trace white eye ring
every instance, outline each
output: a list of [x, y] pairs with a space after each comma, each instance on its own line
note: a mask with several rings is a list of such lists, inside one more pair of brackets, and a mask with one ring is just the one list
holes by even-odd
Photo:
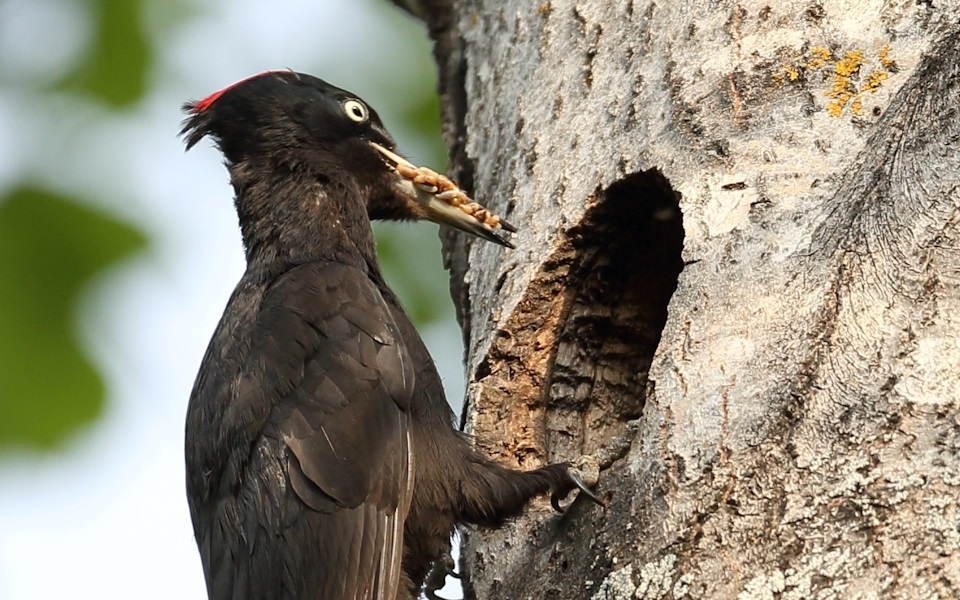
[[358, 123], [361, 123], [367, 120], [368, 116], [368, 109], [360, 102], [358, 100], [350, 99], [343, 102], [342, 106], [348, 118]]

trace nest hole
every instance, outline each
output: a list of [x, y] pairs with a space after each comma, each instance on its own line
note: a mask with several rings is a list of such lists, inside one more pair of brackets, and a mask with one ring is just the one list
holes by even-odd
[[568, 443], [580, 446], [562, 449], [562, 440], [553, 439], [554, 450], [568, 456], [597, 447], [615, 431], [621, 422], [640, 417], [650, 388], [649, 371], [667, 319], [667, 308], [683, 267], [682, 252], [684, 234], [679, 203], [680, 197], [658, 169], [629, 174], [597, 195], [598, 201], [589, 209], [581, 223], [567, 233], [574, 251], [566, 292], [570, 298], [553, 365], [549, 401], [555, 423], [547, 429], [556, 432], [582, 431], [579, 441], [571, 438]]

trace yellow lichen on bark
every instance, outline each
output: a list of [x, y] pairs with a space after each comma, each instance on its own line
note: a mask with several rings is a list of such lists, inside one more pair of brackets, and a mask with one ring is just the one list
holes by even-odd
[[875, 62], [878, 66], [872, 69], [864, 76], [859, 75], [870, 61], [863, 49], [854, 49], [840, 53], [835, 53], [827, 47], [816, 46], [810, 49], [805, 58], [799, 58], [793, 63], [783, 63], [773, 75], [773, 79], [779, 84], [798, 81], [802, 77], [810, 81], [818, 74], [827, 79], [829, 85], [824, 94], [829, 100], [825, 108], [831, 116], [840, 117], [848, 106], [851, 113], [858, 116], [864, 113], [862, 95], [866, 92], [875, 93], [896, 69], [896, 62], [890, 57], [891, 49], [890, 45], [885, 45], [878, 51]]

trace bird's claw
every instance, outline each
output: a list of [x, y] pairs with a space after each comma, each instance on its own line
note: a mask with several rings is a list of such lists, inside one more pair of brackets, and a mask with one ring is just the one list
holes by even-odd
[[563, 513], [563, 509], [559, 504], [573, 488], [577, 488], [591, 500], [601, 506], [606, 507], [606, 502], [593, 493], [591, 489], [599, 480], [600, 471], [608, 468], [617, 460], [625, 455], [637, 434], [641, 422], [639, 418], [628, 422], [625, 430], [593, 454], [581, 456], [575, 463], [568, 468], [567, 474], [572, 487], [554, 493], [551, 497], [551, 506], [558, 512]]
[[555, 492], [551, 497], [551, 506], [558, 512], [564, 512], [560, 503], [574, 487], [578, 489], [588, 498], [600, 506], [607, 506], [590, 488], [598, 483], [600, 467], [596, 459], [590, 455], [580, 457], [573, 465], [569, 466], [566, 473], [571, 487], [561, 492]]
[[610, 440], [602, 447], [592, 454], [598, 463], [600, 471], [610, 468], [614, 462], [626, 455], [638, 433], [641, 423], [641, 419], [635, 419], [627, 422], [625, 430], [615, 437]]
[[462, 576], [454, 571], [455, 563], [448, 548], [439, 558], [435, 560], [429, 573], [425, 581], [424, 590], [424, 595], [430, 600], [448, 600], [436, 594], [436, 592], [445, 586], [445, 580], [448, 575], [459, 580]]

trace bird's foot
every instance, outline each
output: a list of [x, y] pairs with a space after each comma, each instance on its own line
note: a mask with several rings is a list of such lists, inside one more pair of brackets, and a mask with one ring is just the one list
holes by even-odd
[[591, 454], [582, 456], [567, 468], [570, 487], [565, 490], [555, 492], [551, 497], [551, 506], [558, 512], [564, 512], [560, 505], [560, 501], [564, 499], [569, 492], [577, 488], [591, 500], [601, 506], [606, 506], [606, 502], [598, 497], [591, 489], [598, 483], [600, 472], [610, 467], [615, 461], [624, 456], [631, 446], [639, 428], [640, 419], [628, 421], [626, 430], [622, 433], [609, 441], [606, 445]]
[[435, 560], [429, 573], [424, 583], [424, 594], [428, 600], [448, 600], [436, 594], [436, 592], [445, 586], [446, 577], [450, 576], [460, 580], [461, 575], [455, 572], [455, 563], [449, 550], [446, 550], [442, 556]]
[[598, 462], [601, 471], [609, 468], [613, 463], [626, 455], [638, 433], [641, 422], [639, 418], [627, 422], [625, 430], [592, 454]]
[[564, 512], [560, 505], [560, 501], [564, 499], [574, 488], [578, 489], [591, 500], [601, 506], [606, 506], [605, 502], [595, 495], [590, 488], [598, 484], [600, 471], [599, 464], [592, 455], [584, 455], [568, 466], [566, 472], [568, 483], [564, 490], [558, 490], [551, 495], [551, 506], [558, 512]]

